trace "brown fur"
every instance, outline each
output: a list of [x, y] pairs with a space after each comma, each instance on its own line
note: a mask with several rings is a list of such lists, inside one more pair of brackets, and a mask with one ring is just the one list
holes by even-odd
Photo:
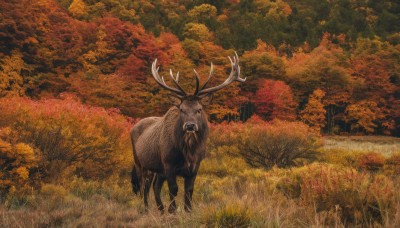
[[175, 77], [170, 69], [170, 76], [176, 87], [176, 88], [171, 87], [166, 84], [163, 77], [158, 75], [157, 58], [152, 65], [152, 74], [158, 85], [174, 93], [181, 102], [178, 106], [170, 108], [163, 117], [152, 117], [143, 119], [135, 125], [131, 132], [131, 137], [134, 153], [135, 165], [132, 171], [132, 186], [135, 193], [139, 192], [141, 184], [143, 189], [145, 207], [148, 208], [147, 198], [151, 183], [154, 179], [153, 187], [158, 208], [162, 211], [164, 207], [160, 197], [161, 188], [165, 180], [168, 182], [169, 192], [171, 203], [169, 207], [169, 212], [174, 212], [176, 208], [175, 198], [177, 194], [178, 188], [176, 181], [177, 174], [184, 177], [185, 201], [185, 211], [191, 211], [191, 202], [195, 179], [202, 159], [204, 158], [206, 150], [206, 142], [208, 135], [208, 124], [205, 112], [203, 111], [200, 99], [207, 98], [211, 98], [213, 93], [227, 86], [235, 81], [243, 82], [247, 79], [240, 78], [240, 73], [239, 58], [236, 52], [233, 60], [229, 57], [231, 64], [231, 72], [227, 79], [221, 84], [210, 88], [205, 88], [211, 78], [213, 71], [213, 65], [211, 64], [210, 74], [208, 79], [200, 89], [199, 77], [195, 69], [196, 89], [193, 95], [188, 95], [178, 83], [179, 77], [179, 72]]
[[[175, 197], [177, 193], [176, 176], [181, 176], [185, 178], [185, 209], [191, 211], [191, 197], [193, 190], [194, 182], [201, 160], [205, 157], [206, 149], [206, 142], [208, 135], [208, 124], [206, 115], [198, 98], [194, 97], [186, 97], [179, 106], [175, 106], [169, 109], [163, 117], [152, 117], [146, 118], [138, 122], [133, 128], [131, 132], [131, 137], [134, 153], [135, 166], [132, 172], [132, 184], [134, 192], [138, 192], [142, 185], [144, 196], [144, 200], [146, 208], [148, 207], [147, 198], [151, 183], [154, 178], [154, 190], [157, 204], [159, 209], [163, 211], [163, 207], [160, 197], [160, 193], [163, 182], [167, 180], [169, 188], [171, 200], [169, 211], [174, 212], [176, 208], [175, 201]], [[198, 131], [194, 132], [185, 131], [183, 126], [188, 122], [192, 122], [197, 124]]]

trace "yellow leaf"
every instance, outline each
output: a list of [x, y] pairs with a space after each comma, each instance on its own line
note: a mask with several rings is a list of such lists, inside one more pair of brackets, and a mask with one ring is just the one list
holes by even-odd
[[25, 180], [29, 178], [29, 172], [27, 168], [25, 167], [18, 167], [15, 172], [18, 174], [21, 179]]

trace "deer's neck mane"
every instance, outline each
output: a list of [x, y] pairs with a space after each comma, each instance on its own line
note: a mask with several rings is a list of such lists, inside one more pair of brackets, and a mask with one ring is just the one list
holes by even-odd
[[180, 112], [178, 108], [174, 106], [168, 110], [164, 117], [167, 125], [173, 126], [173, 129], [167, 129], [171, 131], [171, 139], [174, 144], [174, 148], [182, 153], [185, 159], [185, 166], [193, 167], [193, 166], [197, 161], [199, 156], [202, 156], [198, 153], [202, 153], [205, 147], [206, 140], [208, 136], [208, 124], [205, 112], [203, 114], [203, 118], [198, 124], [199, 130], [195, 133], [187, 133], [182, 130], [183, 123], [181, 119], [179, 114]]

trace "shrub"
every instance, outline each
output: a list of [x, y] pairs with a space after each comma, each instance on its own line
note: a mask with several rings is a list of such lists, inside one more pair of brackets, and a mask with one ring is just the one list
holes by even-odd
[[73, 177], [69, 182], [67, 188], [72, 194], [83, 199], [88, 199], [92, 197], [97, 194], [101, 194], [102, 189], [101, 187], [101, 183], [97, 181], [87, 180], [86, 182], [83, 178]]
[[53, 211], [54, 210], [61, 208], [70, 201], [71, 201], [72, 197], [71, 196], [68, 192], [63, 186], [51, 184], [43, 184], [40, 189], [39, 193], [34, 195], [33, 199], [30, 202], [31, 205], [37, 207], [43, 207]]
[[[3, 141], [0, 137], [0, 192], [9, 192], [10, 189], [19, 187], [18, 188], [22, 189], [27, 185], [31, 183], [31, 181], [29, 178], [31, 169], [37, 166], [38, 159], [35, 153], [33, 148], [26, 144], [22, 143], [10, 143]], [[6, 129], [0, 129], [2, 131], [7, 131]]]
[[279, 167], [288, 167], [298, 165], [315, 159], [320, 143], [318, 135], [306, 125], [300, 122], [287, 122], [278, 120], [270, 122], [264, 122], [260, 120], [244, 124], [240, 123], [222, 124], [217, 126], [213, 126], [211, 141], [210, 145], [214, 148], [225, 144], [229, 145], [236, 144], [239, 150], [239, 153], [247, 163], [254, 167], [261, 167], [269, 169], [275, 165]]
[[381, 154], [370, 152], [372, 153], [362, 154], [358, 159], [358, 167], [364, 170], [375, 172], [379, 170], [383, 169], [384, 163], [385, 163], [385, 159], [383, 155]]
[[41, 189], [40, 194], [45, 197], [48, 198], [56, 198], [60, 200], [63, 200], [68, 194], [67, 190], [63, 187], [58, 185], [49, 184], [45, 184], [41, 186]]
[[[382, 175], [372, 176], [368, 173], [357, 172], [355, 169], [334, 165], [329, 165], [313, 164], [294, 171], [287, 176], [290, 180], [283, 178], [281, 183], [277, 183], [277, 189], [288, 195], [288, 193], [298, 193], [298, 189], [300, 189], [299, 197], [302, 203], [314, 207], [318, 212], [325, 211], [332, 211], [339, 210], [344, 223], [363, 224], [370, 224], [371, 221], [378, 221], [384, 224], [384, 219], [388, 218], [388, 215], [393, 215], [395, 205], [394, 190], [393, 182], [388, 178]], [[296, 194], [290, 196], [297, 196]]]
[[386, 175], [395, 176], [399, 176], [400, 174], [400, 154], [393, 154], [392, 156], [387, 159], [386, 160], [384, 166], [384, 172]]
[[[6, 134], [1, 134], [2, 141], [8, 143], [15, 142], [14, 147], [7, 146], [11, 151], [12, 156], [17, 156], [19, 150], [30, 151], [34, 148], [36, 152], [35, 157], [35, 166], [31, 165], [28, 167], [21, 163], [15, 164], [11, 159], [10, 154], [5, 161], [13, 164], [20, 177], [26, 177], [27, 173], [34, 171], [39, 175], [38, 179], [48, 182], [60, 181], [70, 176], [76, 175], [88, 178], [102, 179], [118, 173], [130, 166], [131, 156], [128, 134], [132, 122], [120, 114], [117, 110], [92, 107], [82, 104], [72, 96], [66, 95], [61, 99], [47, 99], [36, 101], [25, 98], [0, 98], [0, 104], [2, 116], [0, 120], [0, 127], [9, 129]], [[1, 175], [6, 174], [1, 170]]]

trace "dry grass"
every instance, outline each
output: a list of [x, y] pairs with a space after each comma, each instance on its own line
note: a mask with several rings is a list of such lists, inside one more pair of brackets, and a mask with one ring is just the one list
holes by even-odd
[[[320, 210], [318, 206], [310, 202], [306, 202], [300, 197], [289, 197], [276, 186], [297, 173], [302, 173], [307, 167], [302, 168], [282, 169], [274, 167], [269, 171], [251, 168], [244, 161], [237, 157], [230, 157], [224, 152], [225, 150], [214, 149], [203, 163], [196, 184], [194, 194], [194, 211], [190, 214], [183, 211], [183, 181], [179, 178], [178, 210], [175, 215], [166, 214], [160, 215], [156, 208], [153, 194], [150, 194], [150, 211], [145, 214], [143, 204], [140, 198], [132, 194], [128, 176], [117, 181], [113, 180], [102, 183], [75, 178], [60, 185], [44, 185], [40, 191], [32, 196], [26, 196], [22, 199], [10, 200], [0, 205], [0, 227], [342, 227], [353, 226], [349, 222], [342, 219], [342, 210], [338, 207], [333, 207], [328, 210]], [[393, 175], [394, 190], [393, 203], [395, 211], [391, 214], [385, 214], [382, 222], [376, 221], [370, 221], [358, 226], [391, 227], [400, 227], [400, 177]], [[356, 148], [357, 143], [371, 143], [377, 148], [381, 146], [383, 154], [395, 153], [397, 149], [391, 150], [392, 146], [399, 147], [397, 141], [392, 138], [373, 141], [357, 139], [328, 138], [326, 148], [335, 149], [334, 142], [341, 149], [346, 143]], [[164, 184], [162, 195], [164, 203], [168, 204], [167, 188]], [[358, 149], [364, 150], [364, 145], [359, 145]], [[378, 175], [373, 172], [367, 175]], [[340, 163], [334, 166], [340, 168]], [[333, 168], [332, 174], [336, 174]]]
[[[78, 197], [69, 195], [67, 200], [60, 201], [54, 198], [55, 202], [39, 202], [35, 201], [19, 208], [8, 209], [3, 206], [0, 207], [0, 227], [199, 227], [203, 226], [222, 227], [228, 226], [235, 227], [296, 227], [300, 226], [305, 227], [317, 225], [323, 225], [319, 214], [316, 218], [309, 207], [299, 207], [294, 200], [288, 200], [278, 192], [266, 193], [261, 184], [254, 183], [249, 186], [239, 185], [232, 179], [220, 180], [225, 184], [219, 191], [217, 186], [212, 186], [212, 192], [214, 199], [210, 202], [204, 200], [204, 194], [210, 194], [199, 188], [195, 195], [195, 208], [191, 215], [183, 211], [183, 201], [179, 200], [179, 207], [176, 215], [160, 214], [156, 209], [154, 203], [148, 213], [143, 213], [143, 206], [140, 200], [134, 197], [126, 203], [119, 203], [102, 195], [96, 195], [84, 200]], [[207, 181], [207, 177], [199, 182]], [[167, 198], [165, 193], [162, 198]]]
[[325, 141], [323, 149], [326, 150], [342, 150], [348, 152], [364, 152], [362, 153], [370, 152], [374, 152], [383, 154], [386, 158], [396, 153], [400, 153], [400, 140], [399, 138], [379, 136], [351, 136], [347, 137], [343, 136], [332, 136], [330, 137], [325, 137]]

